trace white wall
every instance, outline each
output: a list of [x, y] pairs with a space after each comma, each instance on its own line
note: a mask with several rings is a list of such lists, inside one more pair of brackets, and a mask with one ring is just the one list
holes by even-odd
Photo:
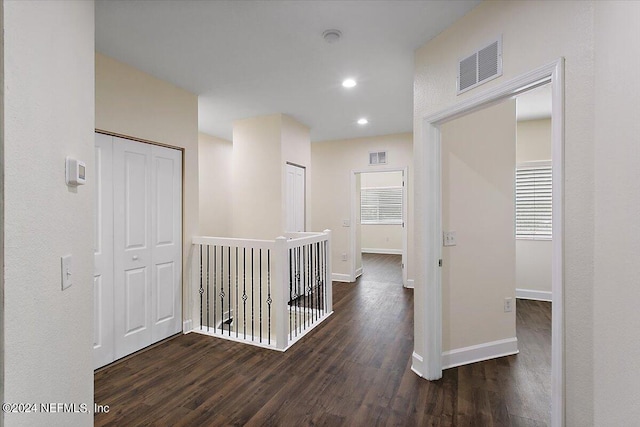
[[504, 298], [515, 297], [515, 267], [516, 259], [514, 234], [514, 185], [516, 121], [514, 100], [510, 100], [444, 124], [442, 128], [442, 231], [456, 231], [457, 242], [455, 246], [444, 247], [442, 251], [442, 352], [503, 340], [516, 338], [515, 311], [505, 313], [503, 308]]
[[[3, 2], [4, 54], [4, 108], [3, 121], [4, 219], [4, 270], [4, 337], [2, 348], [4, 363], [3, 402], [76, 402], [93, 406], [92, 317], [94, 151], [93, 147], [94, 115], [94, 2], [57, 1], [25, 2]], [[5, 425], [18, 426], [50, 425], [89, 426], [93, 424], [93, 415], [66, 413], [44, 414], [2, 414]], [[65, 184], [65, 156], [72, 156], [87, 162], [88, 183], [75, 189]], [[62, 292], [60, 256], [73, 255], [72, 286]]]
[[95, 128], [101, 130], [184, 149], [183, 158], [183, 259], [183, 317], [195, 316], [192, 299], [196, 297], [189, 292], [191, 266], [190, 253], [192, 245], [191, 237], [199, 235], [199, 208], [198, 127], [197, 96], [107, 56], [96, 53], [95, 60]]
[[309, 128], [282, 114], [274, 114], [235, 121], [233, 127], [232, 184], [231, 236], [238, 238], [265, 239], [274, 239], [284, 233], [286, 220], [285, 201], [286, 178], [285, 173], [286, 162], [292, 162], [307, 169], [307, 199], [311, 188], [309, 181], [310, 153]]
[[312, 191], [311, 186], [311, 162], [310, 129], [303, 124], [286, 115], [281, 114], [281, 155], [282, 169], [281, 167], [283, 197], [281, 230], [284, 231], [286, 227], [286, 171], [285, 164], [289, 162], [305, 168], [305, 231], [324, 231], [322, 230], [311, 230], [311, 199], [310, 195]]
[[[565, 353], [566, 417], [568, 426], [593, 426], [594, 388], [594, 355], [600, 356], [602, 350], [593, 348], [594, 308], [594, 98], [593, 94], [594, 82], [594, 2], [528, 2], [492, 1], [483, 2], [437, 37], [416, 51], [414, 91], [414, 160], [416, 164], [416, 218], [421, 218], [424, 211], [424, 173], [419, 164], [424, 152], [422, 142], [422, 119], [468, 98], [562, 57], [566, 58], [565, 79], [565, 187], [564, 206], [566, 219], [564, 247], [565, 323]], [[455, 89], [457, 60], [502, 33], [503, 40], [503, 76], [458, 96]], [[425, 316], [424, 268], [416, 272], [415, 348], [418, 355], [424, 354], [425, 346], [423, 331]], [[416, 266], [423, 266], [425, 254], [422, 221], [416, 221]], [[614, 326], [608, 317], [598, 315], [596, 323], [602, 322], [602, 327]], [[600, 393], [619, 394], [618, 388], [606, 387]], [[624, 44], [634, 46], [638, 38], [630, 37]], [[620, 7], [604, 1], [598, 8]], [[631, 376], [640, 385], [639, 373], [634, 372]], [[621, 415], [629, 409], [615, 405]], [[634, 98], [625, 97], [627, 103]], [[626, 32], [632, 32], [630, 25]]]
[[199, 207], [200, 233], [207, 236], [230, 237], [230, 215], [232, 201], [231, 180], [232, 176], [231, 168], [233, 145], [229, 141], [202, 133], [198, 133], [199, 184]]
[[[552, 240], [545, 240], [516, 239], [516, 295], [539, 295], [550, 299], [551, 295]], [[516, 162], [551, 160], [551, 119], [540, 119], [517, 122]]]
[[640, 70], [640, 2], [595, 2], [595, 178], [595, 267], [593, 305], [594, 403], [594, 425], [629, 425], [640, 419], [640, 371], [637, 366], [640, 353], [640, 317], [637, 312], [640, 299], [640, 195], [639, 187], [640, 179], [640, 122], [639, 118], [640, 82], [635, 78], [623, 79], [624, 70]]
[[411, 134], [397, 134], [374, 137], [311, 143], [312, 175], [312, 228], [315, 230], [332, 229], [333, 273], [345, 276], [350, 274], [350, 261], [341, 261], [341, 254], [350, 252], [350, 228], [342, 226], [342, 220], [350, 218], [351, 176], [353, 170], [383, 170], [383, 167], [368, 166], [369, 151], [387, 151], [387, 168], [409, 167], [407, 183], [409, 220], [408, 225], [408, 278], [413, 278], [412, 261], [413, 244], [412, 227], [413, 222], [412, 209], [413, 173], [412, 140]]
[[[363, 224], [361, 227], [361, 243], [363, 252], [386, 253], [401, 253], [402, 249], [402, 224]], [[397, 171], [395, 172], [367, 173], [361, 173], [361, 187], [389, 187], [402, 185], [402, 172]]]

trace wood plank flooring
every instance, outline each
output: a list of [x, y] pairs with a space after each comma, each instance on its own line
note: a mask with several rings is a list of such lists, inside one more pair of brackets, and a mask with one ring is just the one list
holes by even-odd
[[95, 375], [95, 403], [110, 406], [110, 413], [94, 415], [95, 425], [133, 426], [138, 425], [169, 426], [224, 426], [229, 425], [268, 426], [546, 426], [549, 418], [550, 384], [550, 304], [528, 301], [517, 301], [518, 336], [521, 354], [447, 370], [441, 380], [432, 383], [420, 378], [410, 370], [413, 347], [413, 291], [403, 288], [397, 279], [400, 271], [399, 256], [364, 255], [365, 274], [354, 284], [334, 283], [334, 315], [285, 353], [281, 353], [196, 334], [181, 335], [98, 371]]

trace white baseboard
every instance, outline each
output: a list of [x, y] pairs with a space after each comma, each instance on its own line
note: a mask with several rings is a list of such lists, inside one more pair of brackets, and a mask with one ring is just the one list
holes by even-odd
[[544, 301], [551, 302], [552, 300], [552, 292], [548, 291], [542, 291], [523, 289], [516, 289], [516, 299], [524, 299]]
[[414, 287], [414, 279], [407, 279], [405, 287], [413, 289]]
[[363, 273], [363, 267], [359, 267], [361, 268], [356, 269], [356, 278], [360, 277]]
[[192, 320], [190, 319], [183, 321], [183, 333], [185, 334], [189, 332], [193, 329], [192, 324]]
[[343, 282], [347, 282], [347, 283], [351, 282], [351, 278], [349, 274], [332, 273], [332, 281]]
[[446, 369], [500, 357], [516, 354], [519, 353], [517, 341], [517, 337], [500, 340], [448, 351], [442, 353], [442, 368]]
[[362, 248], [361, 251], [362, 253], [379, 254], [381, 254], [402, 255], [402, 249], [392, 249], [370, 248]]
[[412, 354], [412, 361], [411, 370], [420, 377], [423, 378], [424, 376], [421, 371], [423, 363], [423, 357], [418, 354], [414, 351]]

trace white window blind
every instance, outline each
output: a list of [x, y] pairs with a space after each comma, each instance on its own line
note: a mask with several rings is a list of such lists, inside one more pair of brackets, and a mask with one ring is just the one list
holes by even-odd
[[369, 187], [361, 189], [361, 224], [402, 224], [402, 186], [396, 186], [392, 187]]
[[552, 167], [550, 162], [530, 162], [525, 164], [519, 164], [516, 169], [516, 239], [550, 240], [552, 236]]

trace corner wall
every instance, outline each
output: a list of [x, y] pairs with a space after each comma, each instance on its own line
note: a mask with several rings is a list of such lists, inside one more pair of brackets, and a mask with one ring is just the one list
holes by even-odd
[[202, 133], [198, 134], [199, 171], [199, 211], [200, 233], [207, 236], [230, 237], [231, 222], [230, 217], [232, 201], [231, 181], [232, 177], [231, 168], [233, 144], [226, 140]]
[[[515, 320], [515, 311], [504, 312], [504, 298], [512, 298], [515, 304], [516, 250], [514, 235], [515, 206], [514, 201], [515, 139], [516, 133], [515, 100], [506, 100], [500, 104], [475, 112], [442, 125], [442, 231], [456, 231], [456, 246], [442, 247], [442, 349], [444, 353], [474, 346], [491, 346], [496, 341], [511, 340], [511, 351], [517, 351]], [[477, 354], [469, 354], [467, 360], [477, 360]], [[453, 364], [444, 359], [445, 366]], [[459, 359], [455, 364], [467, 362]], [[500, 347], [499, 355], [505, 350]]]
[[[94, 146], [94, 2], [58, 1], [4, 1], [3, 5], [4, 51], [4, 108], [3, 112], [4, 178], [3, 194], [4, 198], [3, 238], [4, 264], [4, 341], [2, 346], [4, 361], [3, 402], [54, 402], [84, 404], [93, 408], [92, 318], [93, 304], [92, 278], [93, 274]], [[91, 426], [94, 415], [68, 412], [49, 414], [39, 413], [3, 414], [4, 424], [14, 426], [52, 425]], [[68, 187], [65, 182], [65, 156], [71, 156], [86, 162], [88, 178], [86, 186]], [[72, 286], [62, 292], [60, 256], [72, 254]]]
[[[416, 164], [416, 218], [421, 218], [425, 202], [423, 182], [426, 178], [420, 166], [423, 157], [422, 122], [424, 117], [438, 112], [518, 76], [564, 57], [565, 61], [565, 194], [564, 288], [566, 419], [569, 426], [593, 426], [594, 370], [593, 328], [594, 324], [594, 104], [594, 58], [593, 43], [594, 3], [564, 1], [538, 2], [484, 1], [431, 41], [416, 51], [414, 89], [414, 160]], [[458, 96], [455, 89], [457, 60], [501, 34], [503, 38], [503, 76]], [[425, 314], [424, 269], [420, 268], [416, 275], [415, 345], [417, 354], [423, 353]], [[416, 221], [416, 267], [426, 264], [424, 230], [420, 221]], [[608, 324], [607, 318], [598, 317], [598, 321]], [[603, 2], [602, 8], [608, 7], [613, 2]]]

